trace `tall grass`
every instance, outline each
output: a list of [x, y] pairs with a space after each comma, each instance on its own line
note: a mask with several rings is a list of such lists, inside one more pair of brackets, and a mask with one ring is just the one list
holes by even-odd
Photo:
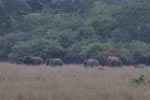
[[[141, 69], [129, 67], [119, 68], [104, 68], [104, 70], [100, 70], [97, 68], [83, 68], [82, 66], [74, 65], [67, 65], [63, 67], [52, 67], [44, 65], [40, 66], [32, 66], [18, 65], [6, 63], [0, 63], [0, 100], [150, 100], [150, 82], [149, 84], [150, 76], [150, 68], [141, 68]], [[133, 83], [132, 80], [138, 78], [141, 74], [145, 76], [145, 83], [137, 84]]]

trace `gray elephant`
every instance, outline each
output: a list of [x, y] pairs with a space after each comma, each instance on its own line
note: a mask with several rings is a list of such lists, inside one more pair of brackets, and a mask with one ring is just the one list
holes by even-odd
[[84, 60], [83, 65], [84, 63], [84, 67], [89, 67], [87, 66], [92, 67], [98, 67], [99, 65], [99, 64], [98, 60], [94, 59], [86, 59], [88, 60]]
[[24, 56], [24, 64], [31, 65], [40, 65], [44, 63], [42, 62], [44, 62], [42, 58], [37, 56]]
[[144, 64], [137, 64], [133, 67], [136, 68], [145, 68], [147, 66]]
[[16, 64], [24, 64], [24, 57], [20, 57], [16, 59]]
[[63, 61], [59, 58], [48, 58], [46, 61], [46, 65], [55, 66], [63, 66]]
[[121, 61], [120, 57], [112, 56], [108, 56], [105, 60], [105, 65], [108, 66], [122, 66], [122, 59]]

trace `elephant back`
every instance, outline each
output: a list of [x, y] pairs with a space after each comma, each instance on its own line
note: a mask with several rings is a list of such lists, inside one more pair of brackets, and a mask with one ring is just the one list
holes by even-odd
[[43, 64], [43, 59], [41, 57], [35, 56], [24, 56], [24, 64], [31, 65], [38, 65]]
[[31, 58], [33, 64], [38, 65], [43, 64], [44, 61], [43, 60], [41, 57], [35, 57], [37, 56]]
[[111, 66], [122, 66], [122, 59], [121, 61], [120, 57], [112, 56], [108, 56], [106, 59], [105, 63], [107, 63], [104, 65]]
[[99, 66], [99, 64], [98, 60], [94, 59], [88, 59], [83, 62], [84, 66], [84, 67], [91, 66], [89, 67]]
[[59, 58], [48, 58], [46, 61], [46, 65], [57, 66], [63, 66], [63, 61]]

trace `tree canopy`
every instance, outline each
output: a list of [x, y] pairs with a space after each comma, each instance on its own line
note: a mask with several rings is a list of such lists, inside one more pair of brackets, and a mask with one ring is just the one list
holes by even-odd
[[40, 56], [44, 58], [51, 57], [59, 57], [63, 59], [66, 63], [81, 63], [84, 59], [91, 58], [97, 58], [100, 62], [102, 58], [108, 56], [118, 56], [122, 58], [125, 64], [130, 64], [141, 63], [150, 64], [150, 0], [0, 0], [0, 60], [11, 60], [26, 55]]

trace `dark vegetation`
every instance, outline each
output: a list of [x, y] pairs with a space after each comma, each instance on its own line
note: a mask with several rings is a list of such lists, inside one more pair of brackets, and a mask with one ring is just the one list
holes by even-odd
[[[141, 74], [138, 78], [132, 79], [132, 82], [136, 84], [146, 83], [145, 82], [145, 75]], [[149, 81], [148, 80], [148, 82], [149, 82]]]
[[79, 63], [88, 58], [92, 58], [97, 59], [101, 62], [102, 58], [108, 56], [117, 56], [122, 59], [124, 64], [132, 64], [141, 63], [150, 64], [150, 0], [0, 0], [0, 60], [4, 61], [13, 60], [24, 55], [39, 56], [43, 57], [44, 59], [52, 57], [60, 58], [66, 63]]

